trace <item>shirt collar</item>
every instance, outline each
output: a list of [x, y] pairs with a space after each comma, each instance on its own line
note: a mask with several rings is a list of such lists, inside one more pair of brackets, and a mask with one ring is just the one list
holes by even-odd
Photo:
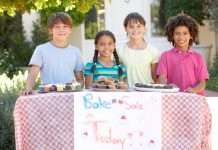
[[[182, 54], [183, 53], [180, 49], [176, 48], [173, 48], [173, 51], [177, 53]], [[186, 53], [185, 51], [186, 54], [193, 53], [193, 50], [190, 48]]]

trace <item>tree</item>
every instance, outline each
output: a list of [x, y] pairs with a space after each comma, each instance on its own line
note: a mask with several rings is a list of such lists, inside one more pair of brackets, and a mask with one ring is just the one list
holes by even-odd
[[218, 83], [218, 0], [211, 0], [207, 1], [209, 2], [208, 8], [210, 23], [212, 28], [211, 29], [215, 31], [216, 47], [216, 56], [213, 62], [212, 68], [210, 68], [210, 78], [209, 82], [208, 82], [210, 86], [208, 86], [209, 88], [214, 90], [218, 90], [218, 85], [217, 87]]
[[[84, 19], [86, 14], [94, 5], [98, 7], [100, 0], [15, 0], [11, 1], [5, 0], [0, 0], [0, 60], [0, 74], [5, 73], [10, 77], [12, 77], [14, 73], [18, 71], [23, 67], [27, 66], [30, 58], [35, 47], [35, 46], [48, 40], [47, 29], [47, 20], [49, 15], [54, 12], [60, 11], [64, 11], [68, 13], [72, 17], [74, 25], [80, 24]], [[34, 36], [31, 44], [25, 40], [24, 33], [22, 25], [22, 13], [26, 11], [30, 11], [35, 10], [40, 13], [41, 17], [39, 21], [34, 25], [35, 28], [33, 32]]]
[[166, 17], [165, 12], [164, 14], [165, 10], [164, 11], [165, 4], [165, 0], [160, 0], [159, 14], [159, 23], [161, 27], [164, 27], [166, 23], [166, 21], [167, 21], [165, 17]]
[[74, 10], [75, 10], [84, 14], [85, 13], [92, 8], [93, 5], [97, 5], [98, 4], [98, 0], [12, 0], [1, 0], [0, 3], [0, 13], [2, 16], [4, 12], [7, 12], [8, 15], [13, 16], [14, 16], [17, 11], [22, 12], [34, 10], [38, 11], [53, 8], [57, 8], [61, 7], [64, 8], [65, 11]]
[[11, 17], [7, 15], [0, 16], [0, 67], [0, 75], [1, 73], [5, 73], [10, 77], [12, 77], [14, 73], [21, 69], [20, 67], [27, 66], [29, 60], [32, 53], [32, 51], [31, 44], [25, 40], [22, 24], [21, 14], [20, 13], [16, 13], [15, 17]]
[[163, 27], [166, 23], [166, 22], [169, 17], [177, 15], [179, 13], [184, 12], [184, 13], [189, 15], [193, 17], [200, 25], [203, 25], [203, 21], [208, 17], [208, 13], [206, 7], [204, 6], [207, 6], [208, 2], [207, 2], [208, 0], [171, 0], [160, 0], [160, 9], [159, 13], [161, 24]]
[[[209, 5], [208, 6], [209, 17], [212, 28], [212, 30], [214, 30], [216, 34], [216, 55], [218, 55], [218, 0], [208, 0]], [[218, 62], [218, 59], [217, 60]]]

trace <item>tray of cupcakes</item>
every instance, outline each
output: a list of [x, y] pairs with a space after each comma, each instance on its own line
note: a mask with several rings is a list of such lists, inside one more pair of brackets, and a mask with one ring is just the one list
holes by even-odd
[[61, 84], [50, 84], [40, 85], [38, 89], [38, 93], [42, 93], [57, 92], [72, 92], [81, 91], [82, 89], [82, 87], [80, 83], [75, 81], [71, 83]]

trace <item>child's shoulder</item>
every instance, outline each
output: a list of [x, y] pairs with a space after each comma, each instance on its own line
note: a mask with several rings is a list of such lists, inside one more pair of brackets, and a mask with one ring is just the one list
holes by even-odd
[[80, 52], [80, 49], [77, 47], [71, 44], [69, 44], [68, 48], [75, 51]]
[[93, 65], [95, 63], [91, 62], [87, 62], [86, 65], [89, 66]]
[[[194, 59], [196, 59], [197, 61], [201, 62], [201, 61], [205, 61], [203, 55], [201, 53], [196, 50], [194, 50], [192, 49], [192, 54], [194, 56]], [[192, 58], [193, 58], [193, 57]]]
[[160, 50], [158, 48], [154, 46], [149, 43], [147, 45], [146, 51], [147, 49], [150, 53], [158, 55], [160, 54]]
[[93, 62], [88, 62], [85, 64], [85, 68], [88, 69], [92, 68], [94, 64]]
[[120, 67], [124, 70], [128, 69], [127, 68], [125, 65], [121, 64]]
[[50, 42], [45, 42], [47, 43], [43, 43], [36, 46], [36, 49], [42, 49], [46, 48], [51, 47]]

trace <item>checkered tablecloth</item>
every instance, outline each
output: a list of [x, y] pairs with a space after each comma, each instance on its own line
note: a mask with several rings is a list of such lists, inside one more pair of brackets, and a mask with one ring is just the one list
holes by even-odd
[[206, 101], [205, 97], [199, 96], [199, 95], [179, 93], [180, 94], [167, 94], [163, 95], [162, 102], [162, 150], [210, 150], [210, 139], [209, 137], [211, 129], [211, 114]]
[[[47, 94], [43, 94], [19, 97], [16, 103], [14, 113], [16, 145], [16, 150], [73, 150], [74, 145], [74, 141], [73, 137], [74, 133], [74, 104], [73, 93], [51, 93]], [[171, 94], [163, 94], [162, 99], [162, 150], [209, 150], [209, 138], [211, 127], [211, 115], [205, 98], [197, 95], [181, 93], [173, 93]]]

